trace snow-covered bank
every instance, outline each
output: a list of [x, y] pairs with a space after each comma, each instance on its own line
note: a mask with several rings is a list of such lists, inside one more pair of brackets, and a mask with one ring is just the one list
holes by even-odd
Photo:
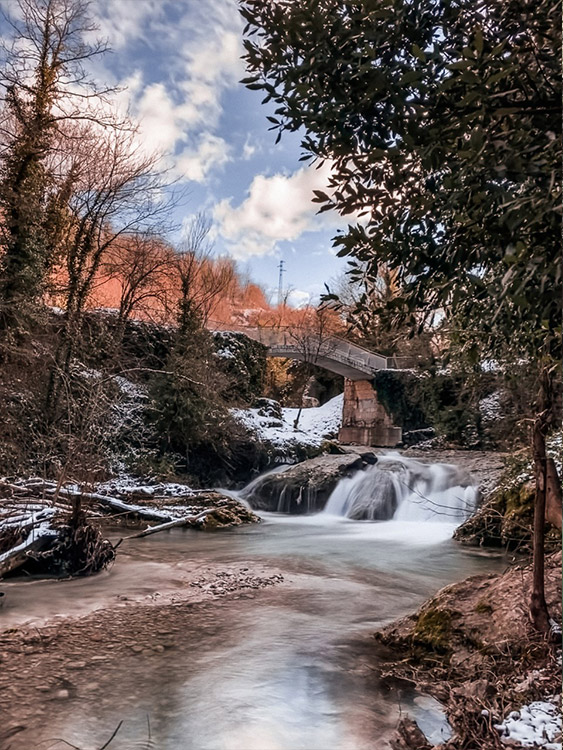
[[524, 705], [517, 711], [513, 711], [500, 723], [494, 727], [501, 733], [501, 741], [506, 744], [515, 741], [524, 747], [540, 747], [546, 750], [561, 750], [562, 746], [561, 739], [561, 700], [558, 696], [549, 701], [534, 701], [528, 705]]
[[302, 409], [297, 428], [293, 426], [299, 410], [295, 408], [282, 408], [278, 410], [276, 402], [271, 402], [271, 408], [266, 407], [246, 409], [233, 409], [234, 416], [262, 442], [267, 443], [279, 448], [289, 448], [293, 446], [320, 447], [325, 440], [336, 438], [342, 421], [343, 394], [340, 394], [321, 406]]

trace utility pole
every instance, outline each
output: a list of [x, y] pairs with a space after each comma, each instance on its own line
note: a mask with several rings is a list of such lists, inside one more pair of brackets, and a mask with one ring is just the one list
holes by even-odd
[[279, 265], [279, 272], [278, 295], [278, 307], [282, 306], [283, 296], [283, 282], [284, 264], [284, 260], [280, 260]]

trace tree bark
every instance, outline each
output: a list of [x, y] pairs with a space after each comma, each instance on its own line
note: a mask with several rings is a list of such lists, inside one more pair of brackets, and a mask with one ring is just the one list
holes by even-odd
[[547, 458], [546, 485], [546, 510], [545, 517], [547, 521], [561, 531], [562, 527], [562, 491], [560, 478], [559, 478], [554, 460], [551, 458]]
[[547, 425], [546, 412], [542, 412], [535, 420], [533, 432], [533, 451], [536, 485], [536, 493], [534, 511], [533, 549], [533, 579], [529, 613], [532, 623], [537, 630], [547, 634], [550, 630], [549, 615], [545, 598], [545, 525], [547, 482], [547, 462], [545, 444], [545, 438]]

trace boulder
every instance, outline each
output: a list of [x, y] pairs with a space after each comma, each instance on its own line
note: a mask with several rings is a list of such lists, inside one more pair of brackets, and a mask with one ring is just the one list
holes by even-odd
[[296, 514], [314, 513], [323, 510], [328, 499], [340, 479], [366, 467], [367, 463], [359, 454], [350, 452], [342, 455], [326, 454], [302, 462], [289, 468], [282, 473], [267, 474], [248, 488], [248, 493], [240, 495], [256, 510], [260, 510]]

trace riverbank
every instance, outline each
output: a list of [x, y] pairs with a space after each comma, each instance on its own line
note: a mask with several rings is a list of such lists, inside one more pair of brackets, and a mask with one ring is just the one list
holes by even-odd
[[[560, 696], [561, 688], [561, 552], [546, 558], [546, 598], [552, 619], [552, 638], [546, 638], [533, 629], [528, 613], [532, 579], [531, 565], [527, 564], [513, 566], [501, 575], [481, 575], [450, 585], [429, 600], [416, 612], [388, 626], [375, 634], [379, 652], [388, 661], [381, 669], [386, 676], [406, 680], [441, 701], [454, 731], [452, 740], [439, 747], [443, 750], [457, 750], [470, 747], [491, 750], [505, 746], [520, 747], [527, 744], [554, 750], [561, 748]], [[540, 705], [555, 717], [546, 727], [529, 717], [528, 706]], [[420, 736], [415, 731], [410, 739], [406, 734], [397, 745], [397, 749], [430, 750], [430, 744], [420, 744]], [[522, 745], [518, 741], [522, 737], [533, 740]], [[522, 725], [512, 732], [517, 719]], [[523, 718], [527, 711], [529, 724]]]

